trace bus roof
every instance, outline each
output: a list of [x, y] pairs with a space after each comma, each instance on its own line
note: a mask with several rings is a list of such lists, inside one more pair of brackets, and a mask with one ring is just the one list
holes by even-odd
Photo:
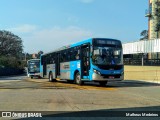
[[42, 54], [42, 56], [55, 52], [67, 49], [73, 47], [80, 45], [84, 43], [86, 43], [90, 41], [91, 43], [92, 38], [85, 40], [72, 44], [66, 45], [52, 51], [48, 52], [44, 54]]
[[27, 60], [30, 61], [39, 60], [41, 59], [29, 59], [31, 60]]
[[111, 40], [115, 40], [120, 41], [120, 40], [109, 38], [88, 38], [90, 39], [83, 40], [79, 42], [67, 45], [64, 46], [54, 50], [46, 53], [44, 54], [42, 54], [42, 56], [55, 52], [63, 50], [74, 47], [78, 46], [85, 43], [91, 43], [93, 39], [103, 39], [108, 40], [106, 39]]

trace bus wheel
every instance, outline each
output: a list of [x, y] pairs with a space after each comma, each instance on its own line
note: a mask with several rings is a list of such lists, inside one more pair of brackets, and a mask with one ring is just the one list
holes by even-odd
[[31, 76], [31, 79], [33, 79], [33, 76]]
[[51, 72], [49, 74], [49, 82], [53, 82], [53, 76]]
[[83, 81], [81, 81], [80, 73], [78, 72], [75, 76], [75, 80], [76, 84], [81, 85], [83, 85]]
[[108, 81], [101, 81], [99, 82], [100, 86], [106, 86], [107, 82]]
[[67, 82], [72, 84], [73, 82], [74, 84], [74, 80], [67, 80]]
[[38, 79], [41, 79], [43, 77], [39, 76], [38, 75]]

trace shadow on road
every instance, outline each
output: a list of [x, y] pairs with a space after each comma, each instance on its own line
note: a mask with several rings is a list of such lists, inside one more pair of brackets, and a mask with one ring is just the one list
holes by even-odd
[[[86, 111], [39, 111], [39, 113], [42, 113], [42, 119], [56, 119], [61, 120], [66, 119], [64, 120], [74, 119], [78, 119], [82, 120], [83, 118], [87, 119], [91, 119], [96, 120], [101, 118], [102, 119], [109, 119], [120, 120], [124, 119], [131, 120], [159, 120], [160, 118], [160, 106], [152, 106], [148, 107], [139, 107], [127, 108], [109, 109], [94, 110]], [[32, 120], [36, 118], [30, 118]], [[30, 119], [28, 118], [26, 118], [27, 119]], [[37, 110], [36, 112], [38, 112]]]
[[23, 80], [27, 78], [26, 74], [25, 73], [23, 74], [18, 75], [4, 76], [0, 76], [0, 83], [1, 81], [14, 80]]
[[[145, 87], [156, 86], [160, 86], [160, 84], [156, 83], [147, 82], [143, 81], [131, 80], [126, 80], [117, 82], [116, 81], [114, 82], [108, 82], [106, 86], [100, 86], [99, 83], [91, 82], [85, 82], [85, 84], [81, 86], [87, 86], [85, 87], [89, 86], [98, 87], [98, 88], [100, 87], [104, 88], [109, 87], [119, 88], [124, 87]], [[73, 83], [69, 83], [65, 81], [60, 81], [60, 83], [68, 84], [72, 84]], [[74, 83], [73, 85], [75, 85]]]
[[160, 86], [160, 84], [156, 83], [153, 83], [144, 81], [130, 80], [123, 80], [125, 81], [117, 82], [112, 82], [111, 84], [111, 82], [106, 86], [111, 87], [147, 87], [156, 86]]
[[[149, 87], [160, 86], [160, 84], [153, 83], [140, 81], [132, 80], [126, 80], [119, 82], [110, 82], [105, 86], [100, 86], [99, 83], [91, 82], [85, 82], [85, 84], [81, 86], [71, 83], [66, 82], [68, 81], [49, 82], [45, 79], [26, 79], [26, 81], [23, 75], [22, 78], [17, 77], [13, 76], [15, 77], [6, 77], [5, 80], [1, 80], [1, 77], [0, 80], [0, 89], [85, 89], [89, 90], [89, 89], [106, 90], [112, 90], [116, 88], [133, 87]], [[3, 77], [2, 79], [4, 79]]]

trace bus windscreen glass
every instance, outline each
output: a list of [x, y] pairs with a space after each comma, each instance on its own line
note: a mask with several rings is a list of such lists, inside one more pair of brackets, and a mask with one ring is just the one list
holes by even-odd
[[119, 65], [123, 64], [122, 53], [122, 49], [121, 42], [116, 40], [95, 40], [94, 42], [92, 54], [92, 58], [93, 64], [104, 65]]
[[40, 71], [40, 61], [29, 61], [28, 66], [28, 71], [31, 73], [39, 73]]

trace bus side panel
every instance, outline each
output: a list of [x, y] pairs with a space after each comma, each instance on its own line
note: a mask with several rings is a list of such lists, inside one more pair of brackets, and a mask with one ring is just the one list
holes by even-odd
[[47, 67], [47, 77], [46, 75], [47, 79], [49, 77], [49, 73], [52, 72], [53, 76], [54, 79], [55, 77], [55, 64], [48, 64]]
[[70, 79], [70, 73], [71, 75], [70, 70], [70, 62], [62, 62], [64, 63], [60, 63], [60, 79]]
[[72, 80], [74, 80], [74, 74], [77, 69], [81, 75], [80, 64], [80, 60], [77, 61], [74, 61], [70, 62], [70, 67], [71, 71], [70, 78]]
[[40, 77], [44, 78], [43, 77], [43, 65], [40, 65]]
[[52, 64], [51, 68], [52, 66], [52, 69], [53, 79], [56, 79], [56, 75], [55, 64]]

